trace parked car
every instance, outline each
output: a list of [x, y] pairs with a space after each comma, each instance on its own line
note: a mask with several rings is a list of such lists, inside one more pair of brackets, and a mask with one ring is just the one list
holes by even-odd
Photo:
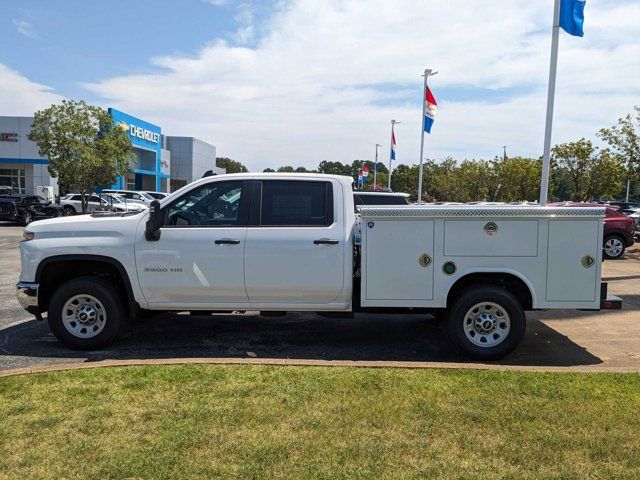
[[165, 192], [146, 191], [141, 192], [149, 195], [155, 199], [160, 200], [161, 200], [165, 198], [170, 194]]
[[67, 214], [62, 206], [54, 204], [43, 197], [36, 195], [2, 195], [0, 198], [0, 220], [6, 220], [18, 222], [26, 226], [34, 220], [56, 217]]
[[610, 205], [616, 207], [618, 207], [621, 213], [628, 214], [640, 208], [640, 204], [634, 202], [612, 201], [610, 202], [606, 202], [606, 205]]
[[379, 192], [353, 191], [354, 203], [355, 208], [365, 205], [409, 205], [409, 194], [397, 192]]
[[[116, 211], [120, 212], [135, 211], [142, 211], [148, 208], [142, 203], [133, 201], [128, 202], [116, 196], [100, 194], [90, 194], [87, 206], [87, 213], [92, 213], [98, 211]], [[68, 194], [60, 199], [60, 203], [69, 215], [82, 213], [82, 199], [81, 194]]]
[[106, 189], [102, 190], [102, 194], [117, 195], [121, 196], [127, 199], [127, 201], [136, 201], [144, 204], [148, 206], [155, 198], [149, 194], [143, 191], [117, 190], [119, 189]]
[[[348, 315], [358, 312], [435, 313], [446, 320], [446, 329], [458, 347], [471, 356], [484, 360], [499, 358], [514, 350], [524, 337], [527, 310], [562, 308], [582, 309], [621, 308], [621, 300], [608, 297], [601, 276], [602, 249], [593, 239], [602, 232], [603, 207], [567, 208], [505, 206], [363, 206], [356, 215], [350, 177], [315, 174], [269, 174], [251, 173], [206, 177], [189, 184], [181, 193], [153, 203], [149, 210], [137, 215], [96, 215], [77, 222], [70, 219], [43, 220], [26, 229], [20, 246], [22, 269], [17, 286], [18, 298], [25, 309], [40, 318], [44, 311], [53, 334], [69, 348], [96, 349], [113, 342], [126, 318], [147, 311], [220, 311], [253, 310], [268, 312], [304, 311]], [[545, 238], [544, 249], [531, 239]]]
[[593, 203], [567, 202], [563, 202], [549, 205], [556, 206], [581, 207], [590, 206], [601, 206], [605, 208], [606, 214], [604, 220], [603, 243], [603, 254], [604, 258], [612, 260], [619, 259], [622, 257], [626, 249], [634, 244], [635, 227], [635, 223], [633, 219], [621, 213], [618, 206], [614, 206], [607, 204], [600, 205]]

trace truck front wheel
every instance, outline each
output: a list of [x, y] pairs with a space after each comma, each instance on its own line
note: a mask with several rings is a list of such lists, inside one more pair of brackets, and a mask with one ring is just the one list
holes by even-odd
[[60, 286], [53, 294], [49, 302], [48, 315], [48, 322], [51, 330], [61, 342], [72, 349], [85, 350], [91, 350], [103, 348], [113, 342], [117, 336], [121, 321], [125, 314], [119, 292], [115, 285], [103, 278], [94, 276], [87, 276], [71, 280]]
[[469, 287], [460, 293], [454, 301], [449, 313], [448, 324], [448, 331], [451, 338], [464, 352], [473, 358], [481, 360], [492, 360], [501, 358], [512, 352], [520, 343], [524, 335], [526, 324], [526, 318], [520, 301], [509, 291], [498, 287], [477, 285]]

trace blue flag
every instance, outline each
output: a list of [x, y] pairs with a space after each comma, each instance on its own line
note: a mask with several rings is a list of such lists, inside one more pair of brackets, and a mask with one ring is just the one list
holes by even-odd
[[583, 29], [585, 0], [561, 0], [559, 26], [569, 34], [573, 36], [578, 36], [582, 37], [584, 34]]

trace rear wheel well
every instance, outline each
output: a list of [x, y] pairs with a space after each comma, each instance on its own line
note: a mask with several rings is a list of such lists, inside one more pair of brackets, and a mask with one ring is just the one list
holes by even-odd
[[68, 281], [79, 277], [90, 276], [97, 276], [105, 279], [116, 285], [124, 299], [128, 299], [127, 308], [131, 308], [135, 304], [129, 280], [125, 270], [120, 263], [116, 261], [92, 257], [83, 258], [78, 257], [71, 259], [58, 259], [48, 261], [38, 269], [36, 277], [39, 284], [38, 299], [40, 311], [47, 311], [50, 299], [56, 288]]
[[450, 308], [459, 293], [472, 285], [478, 285], [480, 286], [489, 284], [497, 286], [510, 292], [518, 298], [524, 310], [532, 310], [532, 295], [530, 289], [524, 281], [515, 275], [503, 272], [479, 272], [469, 274], [462, 277], [455, 282], [450, 289], [447, 295], [447, 308]]

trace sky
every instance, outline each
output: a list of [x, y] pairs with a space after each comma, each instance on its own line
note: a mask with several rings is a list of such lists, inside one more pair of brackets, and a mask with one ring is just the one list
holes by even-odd
[[[376, 143], [382, 144], [379, 160], [388, 162], [391, 118], [401, 122], [396, 128], [398, 163], [419, 163], [422, 73], [426, 67], [440, 72], [428, 81], [440, 108], [431, 134], [425, 137], [425, 158], [492, 159], [506, 145], [509, 156], [540, 157], [543, 145], [553, 0], [520, 1], [500, 0], [275, 0], [150, 0], [97, 2], [82, 0], [1, 0], [0, 39], [0, 115], [32, 115], [35, 110], [67, 98], [115, 108], [161, 126], [164, 134], [194, 136], [216, 145], [218, 154], [243, 162], [252, 171], [284, 165], [314, 167], [322, 160], [347, 162], [373, 158]], [[584, 138], [597, 141], [595, 134], [640, 104], [640, 3], [636, 0], [587, 0], [583, 39], [561, 33], [553, 137], [554, 144]]]

